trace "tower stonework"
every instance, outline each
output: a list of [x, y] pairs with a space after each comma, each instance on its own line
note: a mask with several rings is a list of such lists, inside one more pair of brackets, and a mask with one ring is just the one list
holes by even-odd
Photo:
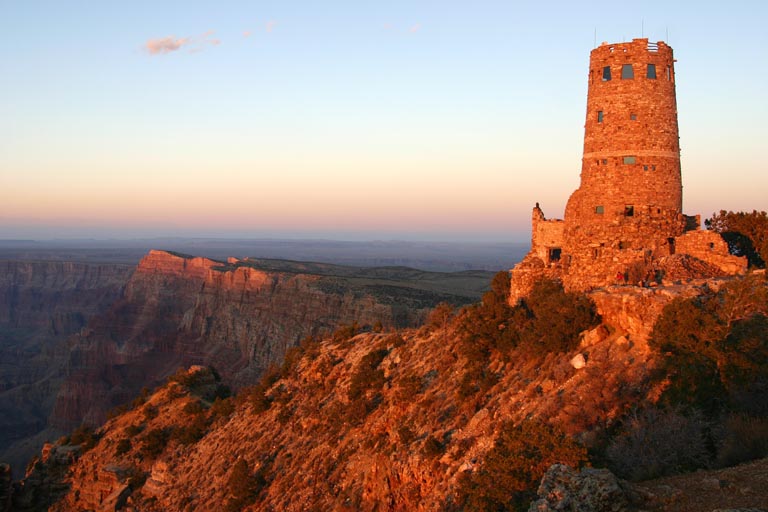
[[704, 261], [697, 268], [720, 274], [741, 273], [747, 268], [744, 259], [730, 256], [725, 242], [715, 233], [699, 231], [699, 219], [682, 214], [682, 186], [676, 100], [673, 49], [663, 42], [649, 43], [647, 39], [635, 39], [630, 42], [602, 45], [592, 51], [590, 56], [588, 93], [580, 187], [569, 197], [563, 220], [547, 220], [537, 203], [532, 216], [532, 250], [512, 271], [512, 302], [526, 295], [537, 280], [544, 278], [560, 279], [567, 290], [584, 291], [613, 284], [639, 281], [643, 283], [664, 277], [663, 264], [671, 257], [685, 249], [688, 256]]

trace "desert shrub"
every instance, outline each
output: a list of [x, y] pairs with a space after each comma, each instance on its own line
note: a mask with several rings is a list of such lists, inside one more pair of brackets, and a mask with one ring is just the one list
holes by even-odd
[[717, 214], [713, 214], [712, 218], [704, 220], [707, 229], [720, 233], [728, 244], [730, 253], [747, 257], [750, 267], [764, 268], [768, 258], [768, 213], [754, 210], [750, 213], [744, 212], [735, 212], [722, 210]]
[[68, 444], [80, 446], [82, 452], [86, 452], [95, 446], [99, 439], [99, 437], [94, 431], [92, 427], [85, 425], [81, 425], [70, 434]]
[[379, 367], [383, 360], [389, 353], [387, 349], [376, 349], [365, 355], [358, 364], [355, 371], [351, 376], [348, 394], [350, 400], [356, 400], [362, 397], [368, 390], [380, 388], [385, 383], [384, 372]]
[[199, 400], [194, 400], [189, 402], [184, 406], [183, 410], [186, 414], [193, 415], [198, 415], [204, 412], [204, 408], [202, 402]]
[[264, 475], [264, 468], [252, 474], [247, 463], [244, 459], [239, 459], [233, 466], [227, 482], [228, 499], [224, 508], [225, 512], [238, 512], [256, 500], [258, 494], [267, 482]]
[[159, 413], [158, 408], [151, 404], [146, 404], [143, 408], [142, 413], [143, 411], [144, 420], [147, 421], [151, 420], [157, 417]]
[[416, 439], [416, 435], [411, 428], [407, 425], [402, 425], [397, 429], [398, 436], [402, 444], [407, 447]]
[[168, 382], [175, 382], [190, 390], [192, 390], [202, 385], [209, 383], [208, 373], [201, 371], [189, 372], [187, 369], [179, 368], [176, 373], [168, 377]]
[[427, 320], [427, 325], [430, 330], [445, 330], [449, 326], [454, 314], [454, 306], [446, 302], [442, 302], [437, 304], [430, 313]]
[[214, 401], [209, 411], [210, 416], [212, 420], [222, 418], [226, 418], [230, 416], [234, 413], [235, 409], [235, 405], [234, 400], [230, 397], [222, 399], [217, 397]]
[[170, 430], [158, 428], [159, 429], [154, 429], [147, 432], [142, 440], [141, 451], [142, 456], [149, 458], [155, 458], [163, 452], [170, 437]]
[[129, 437], [134, 437], [140, 433], [144, 430], [144, 425], [137, 425], [134, 424], [130, 425], [124, 429], [125, 434]]
[[743, 414], [736, 414], [728, 417], [725, 422], [723, 436], [718, 446], [717, 465], [721, 467], [731, 466], [759, 458], [768, 457], [768, 418], [747, 416]]
[[607, 462], [612, 471], [623, 478], [634, 480], [644, 480], [706, 467], [710, 464], [711, 457], [709, 433], [711, 426], [700, 411], [696, 410], [685, 411], [679, 407], [665, 408], [650, 407], [639, 411], [634, 411], [622, 420], [622, 428], [609, 442], [606, 452]]
[[469, 361], [474, 361], [486, 359], [492, 348], [505, 353], [517, 346], [518, 338], [513, 319], [515, 312], [508, 304], [510, 289], [510, 278], [508, 272], [503, 271], [496, 274], [491, 283], [491, 289], [484, 294], [480, 303], [464, 308], [456, 318], [457, 328], [461, 343], [460, 348]]
[[542, 280], [536, 283], [531, 292], [521, 305], [528, 313], [528, 321], [521, 315], [519, 324], [521, 344], [534, 353], [565, 352], [572, 350], [578, 346], [580, 333], [598, 325], [599, 320], [594, 303], [585, 294], [574, 292], [565, 292], [560, 281]]
[[151, 390], [147, 387], [143, 387], [141, 390], [139, 395], [131, 402], [131, 406], [135, 409], [144, 405], [151, 394]]
[[445, 450], [445, 446], [439, 439], [434, 436], [430, 435], [424, 442], [423, 451], [424, 455], [429, 458], [435, 458], [443, 454]]
[[122, 439], [117, 442], [115, 452], [115, 456], [119, 456], [124, 454], [130, 451], [132, 447], [132, 442], [128, 439]]
[[466, 399], [488, 390], [498, 382], [499, 376], [483, 365], [474, 364], [467, 366], [459, 384], [458, 393], [459, 398]]
[[173, 429], [170, 433], [170, 438], [177, 440], [180, 444], [185, 445], [193, 444], [200, 440], [207, 433], [208, 423], [204, 415], [200, 414], [194, 417], [193, 420], [185, 425]]
[[724, 286], [716, 293], [712, 292], [688, 299], [678, 298], [666, 306], [654, 326], [649, 345], [663, 356], [661, 377], [671, 382], [662, 398], [665, 402], [691, 405], [701, 409], [713, 418], [726, 410], [749, 412], [755, 414], [768, 414], [768, 364], [768, 293], [764, 279], [752, 277], [733, 281]]
[[340, 343], [348, 340], [352, 338], [360, 332], [360, 327], [356, 321], [351, 324], [345, 324], [338, 327], [331, 336], [332, 340], [336, 343]]
[[422, 391], [423, 385], [423, 379], [418, 375], [412, 373], [408, 373], [398, 380], [398, 389], [397, 396], [399, 401], [408, 402], [413, 399]]
[[575, 468], [587, 462], [586, 450], [572, 439], [554, 427], [532, 420], [528, 420], [518, 425], [508, 422], [503, 425], [501, 431], [492, 448], [486, 455], [485, 460], [475, 471], [462, 473], [459, 479], [455, 501], [450, 508], [468, 512], [491, 511], [524, 511], [535, 492], [542, 476], [552, 464], [563, 463]]

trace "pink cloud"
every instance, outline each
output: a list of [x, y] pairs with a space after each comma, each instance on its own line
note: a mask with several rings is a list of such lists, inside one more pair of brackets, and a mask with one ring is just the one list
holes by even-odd
[[180, 50], [187, 45], [190, 53], [197, 53], [203, 50], [205, 46], [210, 45], [217, 46], [221, 44], [221, 40], [212, 37], [216, 31], [210, 30], [199, 36], [178, 38], [171, 36], [163, 38], [149, 39], [144, 46], [145, 50], [151, 55], [155, 55], [166, 54]]
[[271, 33], [276, 25], [277, 25], [277, 22], [273, 20], [269, 20], [265, 25], [266, 32]]
[[176, 38], [173, 36], [156, 39], [149, 39], [145, 44], [145, 50], [152, 55], [165, 54], [180, 50], [184, 45], [189, 44], [190, 40], [189, 38]]
[[420, 23], [416, 23], [416, 24], [410, 27], [409, 32], [414, 33], [418, 32], [421, 28], [421, 24]]
[[243, 37], [246, 38], [250, 37], [252, 35], [252, 31], [248, 30], [247, 30], [243, 32]]

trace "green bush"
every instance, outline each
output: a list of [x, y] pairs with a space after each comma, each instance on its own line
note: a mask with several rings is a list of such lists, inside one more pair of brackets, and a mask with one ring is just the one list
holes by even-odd
[[554, 427], [532, 420], [528, 420], [516, 426], [510, 422], [505, 423], [491, 450], [486, 454], [484, 462], [472, 472], [464, 472], [459, 478], [455, 502], [447, 508], [469, 512], [492, 511], [525, 511], [538, 486], [542, 476], [550, 466], [556, 463], [562, 463], [576, 468], [587, 462], [586, 450], [572, 439]]

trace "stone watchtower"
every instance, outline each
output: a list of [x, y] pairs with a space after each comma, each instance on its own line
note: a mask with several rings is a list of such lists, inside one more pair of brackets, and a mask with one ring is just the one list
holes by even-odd
[[685, 216], [682, 212], [682, 186], [675, 86], [673, 49], [663, 42], [649, 43], [647, 39], [635, 39], [630, 43], [604, 44], [591, 51], [583, 155], [580, 187], [569, 197], [563, 220], [546, 220], [538, 204], [534, 208], [532, 222], [533, 235], [531, 252], [512, 272], [513, 302], [525, 295], [536, 280], [545, 277], [561, 279], [568, 290], [586, 290], [616, 283], [618, 275], [634, 274], [631, 278], [645, 279], [643, 274], [661, 257], [679, 253], [681, 249], [698, 258], [709, 253], [718, 253], [712, 260], [727, 259], [725, 266], [732, 270], [726, 246], [720, 237], [703, 231], [678, 243], [678, 238], [687, 231], [698, 229], [698, 218]]

